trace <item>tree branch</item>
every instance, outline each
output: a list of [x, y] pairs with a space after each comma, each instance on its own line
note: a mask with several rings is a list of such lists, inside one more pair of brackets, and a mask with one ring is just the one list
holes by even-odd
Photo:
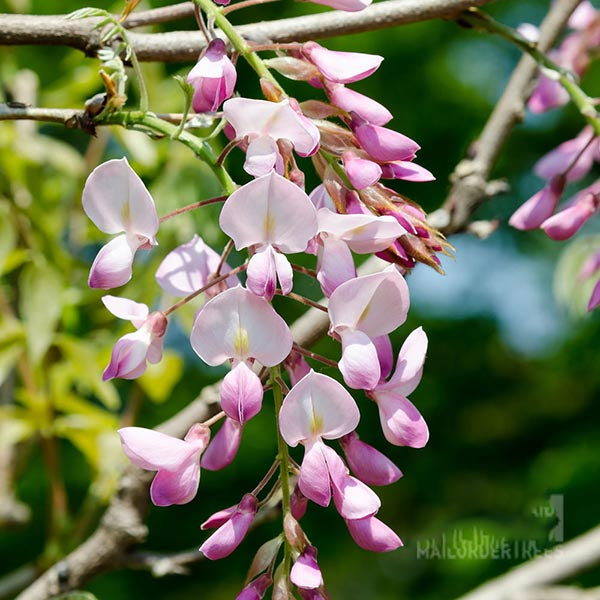
[[596, 527], [586, 533], [568, 542], [555, 547], [547, 554], [539, 556], [486, 583], [460, 598], [459, 600], [512, 600], [529, 597], [523, 594], [527, 591], [531, 591], [533, 599], [543, 597], [533, 595], [533, 589], [558, 583], [600, 564], [600, 525]]
[[[501, 182], [489, 180], [492, 169], [512, 129], [523, 119], [526, 101], [531, 93], [537, 70], [537, 64], [534, 59], [527, 55], [522, 57], [514, 71], [502, 95], [491, 114], [479, 137], [472, 145], [468, 156], [459, 163], [451, 176], [452, 186], [447, 199], [442, 208], [430, 215], [430, 221], [433, 226], [442, 229], [448, 234], [464, 231], [468, 224], [471, 216], [480, 205], [487, 199], [506, 189], [506, 185]], [[580, 0], [563, 0], [554, 3], [540, 27], [540, 36], [537, 47], [542, 52], [549, 50], [554, 44]]]
[[[237, 31], [246, 38], [261, 43], [268, 41], [279, 42], [304, 41], [375, 30], [437, 18], [451, 18], [468, 7], [488, 4], [495, 0], [385, 0], [357, 13], [334, 11], [293, 18], [258, 23], [236, 27]], [[47, 16], [0, 14], [0, 45], [58, 45], [78, 49], [89, 55], [94, 55], [102, 46], [100, 41], [101, 33], [93, 28], [97, 20], [91, 19], [71, 21], [61, 16]], [[184, 62], [196, 60], [200, 52], [207, 44], [199, 31], [178, 31], [154, 34], [131, 32], [128, 36], [139, 61]], [[129, 19], [135, 21], [133, 14]]]

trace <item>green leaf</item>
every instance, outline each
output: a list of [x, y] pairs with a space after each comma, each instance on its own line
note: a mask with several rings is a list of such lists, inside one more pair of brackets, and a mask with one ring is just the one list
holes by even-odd
[[15, 228], [10, 217], [10, 210], [8, 204], [3, 201], [0, 205], [0, 274], [4, 271], [5, 262], [14, 249], [16, 245], [17, 238]]
[[35, 431], [35, 427], [31, 420], [27, 411], [19, 407], [13, 406], [0, 406], [0, 446], [12, 446], [30, 437]]
[[24, 267], [19, 279], [20, 294], [19, 309], [24, 326], [28, 353], [32, 362], [36, 364], [41, 360], [52, 342], [57, 324], [62, 310], [61, 297], [63, 286], [62, 278], [57, 270], [50, 265], [43, 265], [35, 263], [30, 263]]
[[19, 356], [23, 350], [24, 335], [22, 326], [16, 319], [2, 316], [0, 319], [0, 386], [5, 381], [11, 371], [15, 366]]
[[161, 361], [154, 365], [149, 365], [147, 371], [137, 381], [149, 398], [149, 399], [156, 403], [161, 403], [167, 400], [170, 396], [174, 387], [179, 381], [183, 373], [183, 360], [179, 355], [173, 352], [166, 351]]

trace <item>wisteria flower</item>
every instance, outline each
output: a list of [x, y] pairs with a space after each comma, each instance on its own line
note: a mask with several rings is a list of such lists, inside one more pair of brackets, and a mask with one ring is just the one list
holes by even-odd
[[250, 261], [247, 272], [247, 287], [254, 293], [271, 301], [275, 291], [278, 278], [284, 295], [292, 290], [293, 277], [291, 265], [283, 253], [304, 252], [310, 239], [317, 233], [317, 216], [315, 208], [307, 195], [297, 186], [275, 172], [271, 172], [248, 183], [234, 192], [224, 204], [219, 220], [222, 230], [233, 239], [237, 250], [254, 246], [255, 252]]
[[138, 427], [127, 427], [119, 430], [123, 450], [133, 464], [144, 470], [157, 471], [151, 486], [150, 492], [153, 503], [158, 506], [189, 503], [196, 495], [200, 478], [200, 457], [207, 445], [210, 437], [210, 429], [202, 424], [194, 424], [182, 440], [173, 437], [157, 431]]
[[168, 324], [167, 319], [163, 313], [157, 311], [150, 313], [147, 305], [123, 298], [107, 295], [102, 298], [103, 303], [110, 312], [121, 319], [130, 320], [138, 331], [123, 336], [116, 342], [113, 348], [110, 362], [103, 374], [103, 380], [109, 380], [115, 378], [134, 379], [140, 376], [145, 372], [148, 362], [154, 364], [159, 362], [162, 358], [163, 338]]
[[[220, 262], [220, 255], [204, 242], [200, 236], [194, 235], [191, 241], [181, 245], [172, 251], [163, 259], [156, 272], [155, 278], [162, 289], [173, 296], [180, 297], [189, 295], [207, 285], [212, 277], [216, 272]], [[222, 286], [215, 286], [206, 292], [209, 298], [229, 287], [233, 287], [239, 283], [238, 277], [234, 275], [222, 281]], [[222, 274], [228, 273], [231, 269], [228, 264], [224, 263], [221, 268]]]
[[242, 98], [233, 98], [226, 101], [223, 106], [224, 116], [234, 129], [237, 139], [244, 140], [248, 143], [244, 168], [249, 173], [257, 177], [267, 174], [278, 165], [282, 165], [282, 159], [276, 141], [282, 139], [289, 140], [298, 154], [304, 157], [313, 155], [319, 148], [319, 131], [311, 121], [302, 115], [301, 111], [288, 99], [276, 103], [267, 101]]
[[114, 238], [100, 250], [91, 267], [88, 284], [93, 288], [109, 289], [123, 285], [131, 279], [133, 259], [137, 250], [141, 248], [149, 248], [157, 243], [155, 236], [158, 230], [159, 222], [153, 199], [142, 181], [129, 165], [127, 158], [110, 160], [95, 168], [86, 180], [82, 198], [83, 208], [88, 216], [101, 231], [108, 234], [121, 234]]
[[369, 514], [374, 514], [379, 507], [380, 503], [376, 495], [360, 481], [348, 475], [347, 470], [342, 460], [335, 451], [323, 443], [323, 439], [337, 439], [355, 429], [360, 417], [358, 409], [354, 400], [341, 384], [329, 377], [312, 371], [295, 385], [285, 397], [279, 415], [279, 425], [281, 434], [287, 444], [294, 447], [300, 442], [306, 447], [298, 481], [299, 488], [303, 495], [321, 506], [327, 506], [333, 496], [337, 510], [345, 518], [361, 518]]
[[224, 100], [230, 98], [233, 94], [237, 77], [236, 70], [227, 55], [225, 44], [223, 40], [217, 38], [212, 40], [199, 60], [188, 75], [187, 80], [194, 88], [194, 92], [192, 106], [197, 113], [210, 112], [216, 111]]
[[333, 291], [329, 303], [329, 315], [331, 323], [331, 332], [340, 337], [342, 344], [342, 358], [338, 365], [346, 384], [355, 389], [374, 389], [380, 380], [381, 371], [374, 339], [392, 332], [406, 320], [409, 304], [409, 294], [406, 282], [395, 266], [390, 266], [381, 272], [352, 279], [342, 284]]

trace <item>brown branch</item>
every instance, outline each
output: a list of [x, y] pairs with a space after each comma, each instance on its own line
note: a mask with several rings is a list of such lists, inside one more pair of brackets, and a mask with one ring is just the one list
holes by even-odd
[[[375, 30], [437, 18], [451, 18], [469, 6], [482, 6], [495, 0], [385, 0], [357, 13], [335, 11], [305, 16], [245, 25], [237, 28], [240, 34], [258, 43], [304, 41]], [[61, 16], [47, 16], [0, 14], [0, 45], [58, 45], [78, 49], [92, 56], [101, 48], [100, 33], [93, 29], [96, 19], [70, 21]], [[165, 33], [145, 33], [131, 32], [128, 36], [140, 61], [181, 62], [194, 61], [207, 43], [199, 31], [178, 31]], [[129, 18], [135, 22], [135, 14]]]
[[125, 26], [129, 29], [156, 24], [170, 22], [194, 16], [194, 6], [193, 2], [183, 2], [149, 10], [131, 13], [125, 22]]
[[570, 541], [555, 547], [547, 554], [539, 556], [511, 570], [506, 574], [487, 582], [473, 591], [463, 596], [458, 600], [512, 600], [518, 598], [523, 598], [527, 596], [518, 596], [526, 591], [554, 584], [566, 580], [600, 564], [600, 526], [597, 526], [586, 533]]
[[518, 593], [511, 597], [511, 600], [600, 600], [600, 588], [586, 589], [581, 589], [576, 587], [566, 586], [550, 586], [531, 589]]
[[[526, 101], [531, 93], [537, 70], [537, 63], [529, 56], [523, 56], [514, 71], [502, 95], [491, 114], [479, 137], [472, 145], [468, 156], [459, 163], [451, 176], [451, 189], [443, 207], [430, 215], [431, 224], [449, 234], [464, 231], [468, 226], [471, 216], [486, 199], [506, 190], [506, 183], [489, 180], [492, 169], [512, 129], [523, 119]], [[554, 3], [540, 27], [539, 50], [545, 52], [554, 45], [571, 14], [581, 0], [562, 0]]]

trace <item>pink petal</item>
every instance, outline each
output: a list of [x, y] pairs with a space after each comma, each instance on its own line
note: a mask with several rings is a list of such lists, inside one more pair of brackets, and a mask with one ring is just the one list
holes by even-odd
[[245, 362], [240, 362], [224, 378], [220, 388], [220, 395], [222, 410], [232, 419], [237, 421], [242, 425], [259, 413], [262, 406], [263, 391], [263, 387], [259, 377]]
[[169, 506], [175, 504], [179, 505], [188, 503], [196, 496], [199, 485], [200, 475], [200, 467], [198, 457], [196, 457], [188, 462], [183, 464], [177, 471], [160, 470], [155, 477], [150, 488], [150, 493], [152, 501], [156, 506]]
[[231, 358], [243, 361], [253, 357], [265, 366], [273, 366], [283, 361], [292, 349], [292, 336], [286, 323], [267, 302], [240, 286], [222, 292], [211, 300], [201, 309], [192, 328], [191, 343], [193, 348], [203, 361], [212, 366], [217, 366]]
[[572, 164], [575, 159], [579, 156], [574, 166], [570, 169], [566, 175], [567, 181], [577, 181], [583, 178], [590, 170], [592, 166], [596, 155], [598, 151], [598, 143], [589, 143], [593, 133], [592, 128], [587, 125], [576, 138], [564, 142], [541, 158], [535, 165], [533, 170], [539, 176], [549, 181], [558, 175], [562, 175], [566, 168]]
[[305, 514], [307, 509], [308, 499], [303, 495], [298, 486], [297, 483], [291, 497], [291, 514], [296, 520], [300, 520]]
[[310, 367], [303, 355], [293, 349], [292, 351], [284, 363], [284, 366], [290, 378], [291, 386], [293, 386], [301, 379], [310, 372]]
[[257, 512], [258, 504], [256, 497], [250, 494], [246, 494], [229, 520], [220, 527], [201, 545], [200, 550], [209, 560], [217, 560], [225, 557], [232, 553], [239, 545], [245, 536]]
[[312, 122], [301, 118], [298, 113], [294, 111], [287, 99], [277, 103], [267, 101], [242, 98], [233, 98], [226, 101], [223, 106], [224, 117], [234, 127], [237, 137], [241, 139], [252, 134], [269, 136], [276, 140], [281, 139], [290, 139], [297, 153], [303, 156], [310, 156], [318, 149], [319, 141], [319, 132]]
[[550, 79], [544, 75], [540, 75], [537, 86], [529, 99], [527, 106], [532, 113], [541, 113], [551, 109], [568, 103], [569, 99], [569, 95], [559, 82]]
[[306, 444], [305, 451], [298, 480], [298, 485], [300, 490], [305, 497], [319, 505], [324, 507], [329, 505], [331, 498], [330, 480], [324, 453], [325, 445], [317, 438], [313, 438], [310, 442]]
[[321, 208], [327, 208], [335, 212], [335, 205], [324, 185], [325, 184], [320, 184], [310, 193], [309, 197], [311, 201], [317, 210]]
[[415, 406], [406, 398], [393, 392], [381, 391], [377, 390], [372, 394], [378, 405], [380, 414], [380, 420], [384, 435], [391, 444], [416, 448], [421, 448], [425, 446], [429, 438], [429, 432], [425, 421]]
[[273, 138], [266, 135], [262, 135], [251, 140], [246, 151], [246, 159], [244, 165], [244, 170], [255, 177], [258, 177], [269, 174], [273, 169], [282, 176], [284, 169], [283, 159], [279, 151], [277, 144]]
[[379, 382], [381, 377], [380, 365], [376, 348], [371, 339], [361, 331], [345, 330], [340, 332], [342, 344], [342, 358], [339, 362], [339, 368], [347, 385], [352, 388], [370, 390], [375, 388]]
[[588, 305], [588, 311], [590, 311], [597, 307], [600, 303], [600, 279], [595, 285], [590, 298]]
[[146, 370], [146, 361], [148, 350], [152, 341], [152, 336], [145, 326], [139, 330], [123, 336], [116, 342], [113, 348], [110, 361], [103, 373], [102, 379], [105, 381], [115, 378], [130, 379], [134, 379], [140, 376]]
[[435, 178], [432, 173], [423, 167], [413, 162], [400, 160], [398, 161], [390, 162], [382, 165], [382, 177], [386, 179], [396, 179], [414, 182], [427, 182], [435, 180]]
[[403, 545], [399, 537], [386, 525], [374, 516], [370, 516], [365, 518], [356, 520], [347, 520], [346, 523], [349, 531], [353, 539], [357, 545], [364, 549], [377, 552], [386, 552], [394, 550]]
[[353, 252], [361, 254], [368, 254], [378, 252], [387, 248], [399, 237], [407, 232], [393, 216], [377, 216], [373, 214], [338, 214], [326, 208], [322, 208], [317, 213], [319, 233], [325, 232], [345, 241]]
[[332, 104], [349, 113], [353, 112], [357, 114], [366, 121], [376, 125], [382, 126], [388, 123], [393, 117], [390, 111], [382, 105], [374, 100], [342, 85], [335, 85], [327, 88], [328, 94]]
[[421, 326], [410, 334], [405, 341], [399, 353], [395, 371], [391, 379], [387, 382], [378, 386], [378, 390], [394, 391], [400, 395], [407, 396], [415, 390], [421, 379], [426, 354], [428, 345], [428, 339]]
[[271, 576], [267, 574], [263, 574], [253, 581], [248, 584], [238, 595], [235, 600], [261, 600], [264, 596], [267, 590], [272, 584], [272, 580]]
[[354, 188], [360, 190], [372, 185], [378, 181], [382, 174], [381, 168], [378, 164], [368, 160], [357, 157], [352, 151], [345, 151], [342, 156], [344, 167], [349, 180]]
[[222, 230], [233, 239], [238, 250], [256, 244], [271, 244], [286, 254], [305, 251], [308, 241], [317, 233], [317, 223], [316, 210], [307, 195], [298, 186], [273, 171], [256, 179], [236, 190], [228, 199], [222, 209], [219, 221]]
[[314, 42], [308, 42], [303, 45], [302, 50], [304, 54], [319, 70], [326, 79], [335, 83], [351, 83], [365, 78], [377, 70], [383, 60], [383, 56], [351, 52], [332, 51], [325, 48]]
[[599, 14], [592, 4], [589, 0], [583, 0], [577, 7], [571, 15], [568, 22], [568, 26], [573, 29], [580, 30], [586, 29], [592, 25], [598, 17]]
[[346, 519], [356, 519], [371, 515], [379, 510], [381, 503], [377, 495], [361, 481], [349, 475], [342, 460], [333, 449], [325, 446], [325, 454], [332, 486], [334, 503], [339, 514]]
[[231, 518], [239, 506], [237, 504], [230, 507], [221, 510], [217, 512], [212, 515], [205, 521], [201, 525], [202, 530], [210, 529], [214, 529], [219, 527], [231, 519]]
[[277, 278], [276, 265], [274, 256], [275, 252], [270, 244], [267, 244], [254, 254], [250, 259], [247, 270], [247, 287], [253, 294], [263, 297], [269, 302], [273, 299], [277, 285]]
[[321, 287], [324, 294], [329, 297], [338, 286], [347, 281], [356, 277], [356, 270], [352, 254], [346, 242], [327, 235], [322, 235], [318, 250], [317, 273], [317, 279]]
[[294, 447], [300, 442], [319, 436], [329, 439], [335, 439], [355, 429], [360, 417], [359, 411], [355, 401], [342, 385], [335, 380], [325, 375], [313, 372], [312, 368], [309, 373], [293, 387], [284, 399], [279, 415], [279, 425], [281, 434], [288, 445]]
[[154, 237], [158, 230], [158, 218], [152, 197], [139, 177], [129, 165], [127, 158], [110, 160], [96, 167], [88, 177], [84, 187], [82, 199], [84, 211], [100, 230], [111, 235], [124, 231], [132, 235], [139, 235], [154, 243]]
[[287, 295], [292, 291], [293, 283], [293, 271], [290, 263], [286, 256], [276, 251], [274, 255], [277, 275], [283, 295]]
[[106, 295], [102, 297], [102, 301], [105, 306], [112, 314], [121, 319], [130, 320], [137, 328], [141, 327], [148, 317], [149, 311], [147, 305], [125, 298], [116, 297], [111, 295]]
[[232, 462], [236, 455], [240, 445], [242, 434], [242, 427], [238, 421], [226, 418], [223, 424], [211, 441], [204, 454], [201, 461], [202, 468], [213, 471], [220, 470], [226, 467]]
[[132, 275], [132, 266], [135, 253], [144, 241], [136, 237], [129, 237], [126, 233], [116, 237], [101, 248], [94, 261], [90, 270], [88, 285], [92, 288], [109, 289], [123, 285], [131, 279]]
[[554, 211], [563, 192], [565, 183], [563, 179], [559, 177], [554, 179], [548, 184], [523, 204], [510, 218], [509, 224], [514, 227], [521, 230], [529, 230], [537, 228], [547, 219], [551, 216]]
[[395, 482], [402, 476], [401, 472], [393, 462], [383, 454], [373, 447], [360, 440], [357, 433], [353, 432], [339, 439], [351, 470], [357, 478], [367, 485], [387, 485]]
[[557, 241], [563, 241], [571, 237], [580, 230], [583, 225], [596, 213], [600, 205], [596, 196], [591, 193], [586, 196], [582, 197], [574, 204], [553, 215], [542, 223], [541, 227], [550, 238]]
[[293, 584], [300, 588], [309, 589], [315, 589], [319, 587], [323, 584], [323, 578], [316, 559], [317, 555], [317, 550], [312, 546], [307, 546], [304, 551], [296, 560], [290, 572], [290, 579]]
[[587, 258], [582, 267], [578, 275], [578, 280], [582, 281], [592, 276], [596, 271], [600, 270], [600, 252], [595, 252]]
[[342, 284], [332, 294], [329, 303], [329, 315], [334, 331], [339, 331], [344, 328], [355, 329], [362, 331], [371, 338], [390, 333], [405, 322], [409, 306], [409, 296], [408, 287], [403, 277], [393, 265], [378, 273], [357, 277]]
[[382, 380], [390, 374], [392, 368], [394, 359], [391, 341], [388, 335], [387, 335], [377, 337], [372, 340], [376, 348], [378, 358], [380, 366]]
[[192, 444], [171, 436], [149, 429], [138, 427], [127, 427], [118, 430], [123, 450], [133, 464], [142, 469], [155, 471], [162, 470], [177, 471], [202, 449], [196, 444]]
[[373, 159], [383, 162], [411, 160], [420, 147], [416, 142], [404, 135], [393, 130], [367, 123], [363, 123], [352, 128], [361, 146]]
[[[188, 295], [205, 286], [209, 281], [210, 276], [215, 273], [220, 262], [220, 255], [207, 245], [197, 234], [191, 240], [172, 251], [163, 259], [156, 272], [155, 278], [162, 289], [173, 296], [180, 297]], [[235, 286], [239, 281], [236, 275], [225, 280], [229, 287]], [[225, 263], [222, 268], [223, 275], [232, 269]]]

